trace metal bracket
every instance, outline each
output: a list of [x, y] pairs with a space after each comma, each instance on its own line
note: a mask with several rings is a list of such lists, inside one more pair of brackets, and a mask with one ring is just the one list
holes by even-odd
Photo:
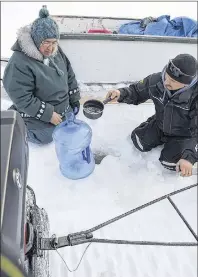
[[48, 250], [55, 250], [59, 248], [81, 244], [91, 242], [93, 235], [92, 233], [85, 233], [81, 232], [79, 233], [69, 234], [68, 236], [58, 237], [55, 236], [55, 235], [50, 238], [46, 238], [38, 237], [38, 244], [37, 249], [41, 250], [39, 251]]
[[68, 237], [69, 242], [71, 246], [80, 244], [90, 242], [92, 240], [93, 236], [93, 234], [91, 233], [85, 233], [81, 232], [79, 233], [69, 234]]
[[40, 242], [42, 238], [42, 231], [41, 233], [38, 229], [36, 232], [37, 232], [36, 239], [36, 253], [37, 257], [43, 257], [44, 256], [44, 252], [43, 249], [40, 248]]

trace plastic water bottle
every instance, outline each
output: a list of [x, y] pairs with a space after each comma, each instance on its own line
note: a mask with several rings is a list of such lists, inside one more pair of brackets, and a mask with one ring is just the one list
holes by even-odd
[[66, 177], [70, 179], [79, 179], [84, 178], [91, 174], [94, 170], [95, 166], [95, 161], [90, 147], [92, 136], [92, 130], [89, 125], [82, 121], [76, 119], [73, 113], [70, 113], [67, 119], [56, 127], [53, 133], [53, 139], [55, 143], [55, 147], [60, 166], [60, 170], [62, 174]]

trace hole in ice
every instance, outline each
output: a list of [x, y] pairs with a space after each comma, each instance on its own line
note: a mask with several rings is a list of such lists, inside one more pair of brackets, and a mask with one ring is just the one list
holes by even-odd
[[111, 150], [113, 149], [109, 149], [109, 151], [107, 150], [108, 151], [102, 150], [94, 150], [93, 153], [95, 161], [96, 164], [100, 164], [105, 157], [109, 155], [116, 157], [120, 156], [120, 153], [116, 153], [118, 152]]
[[109, 154], [104, 152], [98, 151], [96, 152], [94, 152], [94, 156], [95, 162], [96, 164], [100, 164], [103, 159]]

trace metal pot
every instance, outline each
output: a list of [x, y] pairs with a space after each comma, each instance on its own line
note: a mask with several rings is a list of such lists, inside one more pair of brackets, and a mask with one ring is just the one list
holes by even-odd
[[83, 108], [83, 113], [87, 118], [95, 120], [96, 119], [100, 118], [102, 116], [104, 108], [104, 105], [113, 100], [111, 98], [110, 96], [109, 98], [105, 100], [102, 102], [98, 100], [89, 100], [84, 103]]

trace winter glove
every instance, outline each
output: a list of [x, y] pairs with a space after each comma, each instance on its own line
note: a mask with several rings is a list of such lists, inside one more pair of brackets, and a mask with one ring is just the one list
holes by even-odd
[[70, 104], [75, 115], [77, 115], [79, 113], [80, 107], [80, 103], [78, 100], [77, 102], [71, 103]]

